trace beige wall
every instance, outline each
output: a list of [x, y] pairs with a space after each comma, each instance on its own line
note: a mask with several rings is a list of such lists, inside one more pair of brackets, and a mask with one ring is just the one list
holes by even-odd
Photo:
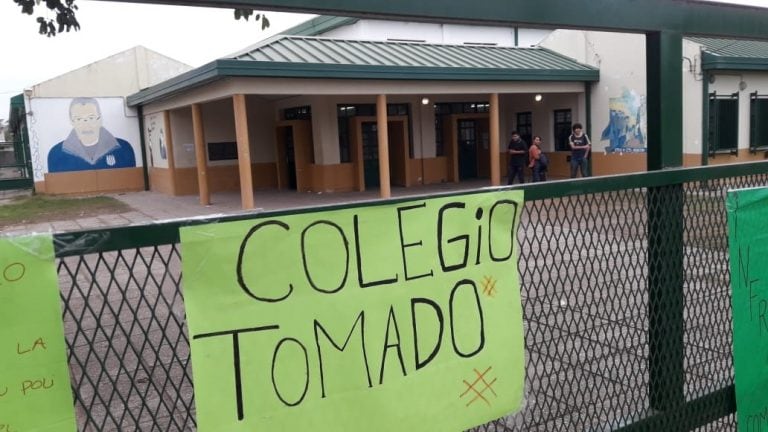
[[[481, 43], [495, 44], [501, 46], [515, 46], [515, 29], [511, 27], [501, 27], [485, 26], [478, 32], [478, 26], [455, 24], [421, 23], [397, 21], [371, 20], [360, 20], [353, 24], [337, 28], [322, 34], [323, 37], [346, 39], [381, 40], [395, 39], [450, 44]], [[537, 43], [547, 35], [551, 30], [520, 28], [518, 32], [518, 42], [520, 46], [530, 46]]]
[[173, 141], [173, 149], [175, 168], [186, 168], [195, 167], [196, 163], [194, 147], [194, 139], [191, 108], [187, 108], [177, 109], [170, 111], [170, 119]]
[[137, 46], [36, 85], [32, 87], [31, 97], [96, 97], [119, 96], [124, 97], [171, 78], [179, 74], [192, 69], [189, 65], [182, 63], [140, 46]]
[[[592, 86], [591, 99], [592, 123], [591, 136], [594, 151], [603, 152], [610, 142], [600, 140], [602, 132], [609, 123], [609, 99], [621, 97], [625, 91], [633, 92], [642, 97], [646, 97], [646, 82], [645, 39], [642, 34], [634, 34], [569, 30], [558, 30], [551, 33], [540, 45], [573, 58], [580, 62], [600, 68], [600, 81]], [[574, 122], [585, 123], [586, 117], [583, 113], [577, 117], [574, 112]], [[647, 129], [644, 133], [647, 139]]]
[[[236, 142], [236, 137], [234, 121], [234, 110], [233, 103], [231, 98], [227, 98], [201, 104], [203, 119], [204, 135], [205, 143], [220, 142]], [[208, 160], [209, 166], [237, 165], [237, 160], [213, 161]]]
[[277, 115], [274, 103], [258, 96], [248, 95], [246, 98], [246, 104], [248, 117], [249, 135], [251, 158], [251, 163], [275, 163], [275, 150], [276, 146], [275, 131]]

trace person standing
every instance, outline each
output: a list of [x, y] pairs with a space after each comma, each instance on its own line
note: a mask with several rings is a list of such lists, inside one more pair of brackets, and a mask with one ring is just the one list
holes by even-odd
[[591, 143], [587, 135], [583, 131], [582, 125], [579, 123], [575, 123], [572, 127], [572, 133], [569, 137], [569, 144], [571, 149], [570, 174], [571, 179], [576, 177], [577, 170], [580, 170], [582, 177], [588, 177], [587, 168], [588, 158], [591, 148]]
[[514, 179], [517, 178], [520, 183], [525, 183], [525, 178], [524, 171], [527, 163], [528, 145], [521, 138], [517, 131], [512, 131], [511, 135], [511, 139], [508, 145], [509, 160], [508, 167], [508, 185], [514, 184]]
[[532, 171], [532, 181], [537, 182], [546, 181], [547, 166], [543, 163], [542, 158], [543, 153], [541, 149], [541, 136], [534, 136], [532, 144], [529, 150], [529, 167]]

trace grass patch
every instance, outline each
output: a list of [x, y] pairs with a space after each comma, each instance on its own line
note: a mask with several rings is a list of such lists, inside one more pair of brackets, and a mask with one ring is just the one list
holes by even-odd
[[0, 203], [0, 226], [5, 225], [26, 224], [53, 221], [64, 221], [73, 219], [91, 217], [106, 214], [115, 214], [127, 212], [133, 210], [130, 206], [114, 198], [103, 196], [82, 198], [60, 197], [53, 197], [36, 195], [14, 198]]

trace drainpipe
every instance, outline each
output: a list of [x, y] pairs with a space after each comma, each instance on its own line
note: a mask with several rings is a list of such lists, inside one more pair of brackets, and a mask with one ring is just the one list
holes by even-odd
[[144, 190], [149, 192], [149, 179], [147, 159], [147, 155], [144, 127], [143, 108], [140, 104], [137, 109], [140, 133], [140, 139], [141, 155], [143, 170]]

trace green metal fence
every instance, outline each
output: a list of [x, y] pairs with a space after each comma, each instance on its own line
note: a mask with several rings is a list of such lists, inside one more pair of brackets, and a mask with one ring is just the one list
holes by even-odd
[[[477, 428], [482, 431], [555, 430], [735, 430], [729, 275], [724, 197], [727, 189], [768, 185], [768, 162], [728, 166], [686, 169], [524, 186], [527, 200], [519, 231], [520, 260], [526, 341], [526, 403], [521, 412]], [[116, 430], [169, 431], [196, 430], [188, 339], [183, 304], [178, 229], [189, 221], [55, 235], [66, 336], [80, 431]], [[222, 219], [241, 220], [247, 215]]]

